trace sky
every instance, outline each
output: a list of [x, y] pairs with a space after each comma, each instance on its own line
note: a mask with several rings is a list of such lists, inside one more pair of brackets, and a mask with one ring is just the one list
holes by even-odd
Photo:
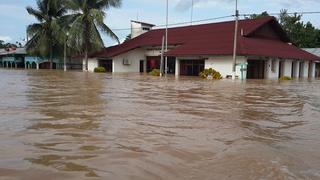
[[[106, 11], [105, 23], [112, 29], [114, 29], [120, 40], [124, 40], [127, 35], [130, 34], [130, 30], [116, 30], [119, 29], [130, 28], [130, 20], [137, 20], [157, 25], [161, 25], [165, 24], [166, 6], [166, 0], [122, 0], [122, 6], [118, 9], [110, 9]], [[0, 0], [0, 40], [13, 43], [17, 41], [22, 42], [26, 35], [26, 28], [28, 25], [37, 22], [34, 18], [27, 13], [26, 8], [27, 6], [36, 7], [36, 0]], [[262, 13], [260, 12], [266, 11], [273, 13], [278, 13], [282, 9], [286, 9], [290, 12], [315, 11], [319, 11], [320, 4], [320, 0], [239, 0], [239, 10], [241, 14]], [[193, 20], [198, 20], [226, 16], [234, 14], [235, 0], [194, 0], [194, 7]], [[192, 0], [169, 0], [169, 24], [184, 22], [189, 22], [191, 19], [191, 5]], [[303, 15], [303, 21], [309, 21], [318, 28], [320, 28], [320, 14]], [[115, 44], [115, 42], [103, 34], [105, 46], [110, 46]], [[208, 21], [209, 22], [216, 22], [220, 21], [231, 20], [230, 18]]]

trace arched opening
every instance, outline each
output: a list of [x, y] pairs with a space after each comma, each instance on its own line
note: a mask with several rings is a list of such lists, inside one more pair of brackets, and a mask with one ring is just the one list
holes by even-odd
[[3, 67], [3, 64], [1, 60], [0, 63], [0, 67]]
[[31, 67], [32, 69], [36, 69], [37, 67], [36, 63], [34, 62], [32, 62]]
[[[50, 62], [44, 62], [40, 64], [39, 63], [39, 68], [42, 69], [50, 69]], [[56, 63], [53, 62], [53, 69], [56, 69]]]
[[30, 62], [28, 60], [25, 64], [25, 68], [28, 68], [26, 69], [30, 68]]

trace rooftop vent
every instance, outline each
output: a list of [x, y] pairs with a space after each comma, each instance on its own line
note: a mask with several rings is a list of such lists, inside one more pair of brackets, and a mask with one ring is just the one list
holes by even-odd
[[155, 25], [147, 23], [137, 21], [133, 21], [132, 19], [131, 24], [131, 39], [132, 39], [145, 33], [151, 30]]

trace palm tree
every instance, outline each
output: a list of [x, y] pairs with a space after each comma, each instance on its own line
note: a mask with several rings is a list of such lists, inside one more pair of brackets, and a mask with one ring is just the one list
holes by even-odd
[[73, 47], [77, 48], [78, 52], [84, 53], [85, 59], [85, 70], [88, 71], [88, 53], [98, 50], [104, 47], [103, 41], [101, 37], [100, 31], [108, 35], [119, 43], [119, 40], [115, 33], [104, 23], [104, 19], [106, 14], [104, 11], [112, 7], [120, 7], [121, 3], [121, 0], [67, 0], [67, 6], [73, 13], [69, 15], [65, 16], [66, 20], [70, 25], [69, 34], [69, 44]]
[[31, 53], [31, 54], [35, 54], [48, 57], [50, 62], [50, 69], [54, 68], [53, 67], [53, 53], [54, 55], [53, 49], [58, 49], [55, 47], [59, 46], [59, 42], [62, 41], [64, 35], [63, 34], [60, 27], [58, 22], [58, 18], [62, 17], [66, 13], [66, 9], [63, 5], [62, 0], [37, 0], [37, 9], [33, 9], [32, 7], [26, 7], [29, 14], [33, 16], [40, 22], [32, 24], [27, 27], [28, 36], [32, 38], [27, 42], [26, 47], [27, 51]]

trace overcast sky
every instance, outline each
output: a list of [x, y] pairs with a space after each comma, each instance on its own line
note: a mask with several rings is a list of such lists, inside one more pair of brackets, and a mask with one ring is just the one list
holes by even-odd
[[[123, 0], [122, 7], [119, 9], [111, 9], [107, 11], [107, 16], [105, 20], [106, 24], [113, 29], [126, 28], [130, 28], [130, 20], [139, 20], [158, 25], [165, 24], [165, 4], [166, 0]], [[36, 0], [0, 0], [0, 39], [12, 42], [20, 41], [25, 38], [26, 35], [25, 30], [28, 24], [36, 22], [34, 18], [28, 15], [25, 9], [28, 6], [36, 7]], [[239, 7], [240, 13], [259, 13], [265, 11], [277, 13], [282, 9], [288, 9], [289, 12], [314, 11], [319, 11], [320, 4], [320, 0], [239, 0]], [[234, 0], [194, 0], [194, 20], [205, 19], [229, 15], [234, 14]], [[176, 23], [190, 21], [190, 14], [191, 0], [169, 0], [170, 4], [170, 16], [169, 23]], [[320, 28], [320, 14], [315, 14], [311, 15], [304, 15], [303, 20], [306, 21], [311, 21], [316, 27]], [[131, 31], [115, 31], [120, 39], [124, 39]], [[107, 46], [113, 45], [115, 42], [104, 36], [104, 40]], [[217, 20], [217, 21], [230, 20], [230, 19]]]

